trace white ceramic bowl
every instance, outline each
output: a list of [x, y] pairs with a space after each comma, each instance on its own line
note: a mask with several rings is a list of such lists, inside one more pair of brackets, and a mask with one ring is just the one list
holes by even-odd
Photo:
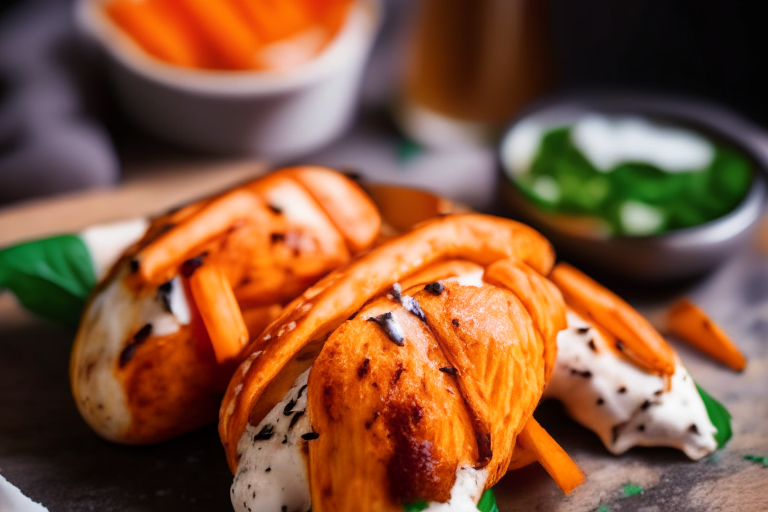
[[294, 157], [314, 150], [328, 143], [343, 132], [351, 120], [357, 103], [359, 87], [367, 58], [377, 31], [382, 14], [380, 0], [358, 0], [352, 7], [344, 25], [331, 43], [311, 61], [297, 68], [284, 71], [213, 71], [178, 67], [161, 62], [145, 52], [108, 19], [102, 8], [103, 0], [78, 0], [74, 6], [77, 24], [103, 48], [108, 57], [110, 71], [121, 107], [128, 116], [147, 131], [174, 143], [199, 150], [224, 153], [248, 153], [270, 158]]

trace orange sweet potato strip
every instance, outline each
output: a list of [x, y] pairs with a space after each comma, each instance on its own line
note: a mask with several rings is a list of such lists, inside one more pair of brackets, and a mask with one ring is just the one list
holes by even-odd
[[106, 4], [105, 11], [114, 22], [141, 47], [148, 53], [159, 59], [169, 63], [181, 66], [194, 67], [200, 64], [200, 59], [195, 53], [194, 48], [189, 39], [189, 34], [174, 20], [165, 15], [164, 11], [158, 8], [157, 2], [139, 2], [132, 0], [115, 0]]
[[686, 298], [682, 298], [673, 305], [667, 315], [667, 327], [670, 333], [688, 343], [729, 367], [737, 371], [744, 370], [747, 360], [736, 345], [720, 327], [708, 317], [706, 313]]
[[[585, 476], [576, 464], [559, 445], [538, 423], [532, 416], [527, 422], [518, 436], [517, 443], [524, 452], [529, 451], [535, 453], [535, 459], [540, 463], [553, 479], [558, 486], [565, 494], [569, 494], [572, 490], [584, 482]], [[518, 460], [523, 461], [531, 456], [525, 457], [521, 453]]]
[[204, 265], [195, 270], [189, 278], [189, 287], [212, 344], [217, 362], [223, 363], [237, 357], [248, 340], [248, 330], [241, 311], [237, 303], [231, 286], [227, 280], [223, 270], [213, 265]]
[[672, 375], [675, 370], [675, 359], [674, 352], [661, 335], [651, 326], [649, 322], [622, 299], [575, 268], [565, 263], [559, 263], [548, 276], [559, 288], [568, 302], [573, 303], [585, 309], [594, 320], [617, 338], [621, 344], [620, 348], [628, 357], [638, 364], [661, 374]]
[[222, 233], [236, 222], [243, 219], [268, 215], [266, 208], [259, 199], [249, 192], [237, 189], [215, 199], [143, 249], [137, 256], [140, 275], [146, 282], [158, 284], [168, 279], [174, 270], [194, 248]]
[[208, 46], [217, 57], [220, 68], [238, 70], [252, 69], [256, 67], [256, 57], [260, 47], [260, 43], [255, 31], [241, 18], [239, 14], [228, 2], [204, 0], [178, 0], [178, 7], [190, 20]]

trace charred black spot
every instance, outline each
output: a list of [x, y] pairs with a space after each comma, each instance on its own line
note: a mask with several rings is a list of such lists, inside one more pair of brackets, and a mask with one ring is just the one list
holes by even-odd
[[416, 317], [423, 322], [426, 322], [426, 316], [416, 299], [410, 296], [403, 296], [401, 299], [401, 303], [405, 309]]
[[442, 367], [438, 369], [440, 371], [447, 374], [454, 376], [457, 374], [457, 369], [453, 367]]
[[646, 425], [642, 424], [637, 427], [637, 429], [638, 431], [643, 432], [645, 431], [645, 426]]
[[405, 372], [405, 369], [401, 366], [403, 365], [399, 365], [392, 379], [392, 383], [393, 385], [397, 383], [401, 377], [403, 372]]
[[267, 467], [265, 470], [265, 472], [269, 472], [271, 471], [271, 467]]
[[284, 408], [283, 413], [285, 416], [289, 416], [294, 413], [293, 408], [294, 408], [296, 404], [296, 400], [293, 399], [288, 402]]
[[584, 378], [590, 378], [593, 376], [592, 375], [591, 371], [586, 370], [582, 371], [572, 368], [570, 371], [572, 375], [576, 375], [580, 376]]
[[204, 262], [203, 255], [199, 255], [187, 260], [182, 263], [180, 270], [182, 275], [187, 278], [191, 277], [198, 268], [202, 266]]
[[588, 343], [588, 347], [594, 352], [597, 352], [597, 349], [593, 339], [590, 339]]
[[279, 207], [273, 204], [267, 204], [268, 208], [274, 213], [278, 215], [282, 214], [283, 212], [283, 210]]
[[596, 402], [597, 405], [599, 406], [604, 404], [604, 399], [602, 398], [598, 398]]
[[285, 234], [281, 233], [271, 233], [270, 238], [270, 239], [272, 243], [276, 243], [281, 242], [285, 240]]
[[119, 359], [119, 367], [122, 368], [132, 360], [138, 347], [150, 336], [152, 329], [152, 324], [146, 324], [137, 332], [134, 335], [131, 342], [122, 350]]
[[364, 376], [368, 374], [370, 365], [370, 360], [369, 358], [365, 358], [363, 362], [357, 370], [357, 373], [358, 377], [362, 379]]
[[653, 404], [650, 400], [646, 400], [641, 404], [640, 409], [642, 410], [646, 410]]
[[483, 434], [476, 432], [475, 436], [478, 448], [478, 467], [481, 468], [486, 466], [491, 460], [493, 455], [491, 437], [490, 433]]
[[173, 282], [170, 280], [162, 284], [158, 288], [158, 295], [162, 302], [164, 308], [167, 312], [172, 313], [170, 302], [170, 295], [172, 291], [173, 286]]
[[356, 311], [350, 316], [348, 318], [349, 321], [353, 320], [357, 315], [359, 311]]
[[288, 440], [287, 435], [284, 435], [284, 438], [281, 444], [287, 444], [288, 442]]
[[297, 400], [299, 399], [307, 388], [307, 384], [304, 384], [299, 390], [299, 391], [297, 395]]
[[362, 174], [359, 170], [350, 169], [346, 169], [341, 172], [343, 173], [346, 177], [354, 181], [359, 181], [363, 179], [363, 175]]
[[288, 429], [289, 431], [293, 429], [300, 419], [305, 413], [304, 409], [295, 413], [290, 422], [289, 425]]
[[627, 392], [627, 388], [623, 386], [616, 391], [620, 394], [623, 394]]
[[454, 327], [459, 327], [459, 321], [456, 319], [452, 319], [452, 321], [451, 322]]
[[691, 424], [688, 430], [688, 431], [695, 434], [699, 434], [700, 433], [698, 428], [696, 424]]
[[402, 298], [402, 286], [398, 283], [394, 283], [392, 286], [391, 294], [392, 292], [393, 297], [397, 302], [401, 302]]
[[375, 317], [368, 318], [367, 320], [377, 323], [382, 329], [390, 340], [398, 346], [405, 346], [402, 330], [399, 325], [392, 312], [387, 312], [383, 314]]
[[444, 286], [441, 282], [437, 281], [437, 282], [430, 283], [425, 286], [424, 289], [433, 295], [438, 296], [443, 292]]
[[373, 416], [372, 420], [366, 421], [365, 426], [366, 429], [370, 429], [373, 423], [377, 420], [380, 415], [381, 414], [377, 411], [376, 411]]
[[575, 330], [580, 334], [585, 334], [590, 331], [590, 327], [579, 327]]
[[616, 342], [616, 348], [618, 351], [623, 352], [624, 348], [624, 345], [622, 341], [618, 340]]
[[268, 440], [272, 438], [274, 434], [274, 428], [272, 424], [267, 424], [253, 437], [253, 441], [257, 441]]
[[138, 272], [139, 268], [140, 268], [140, 264], [139, 260], [135, 259], [131, 259], [129, 263], [129, 266], [130, 272], [134, 273]]
[[654, 392], [655, 397], [656, 396], [660, 396], [663, 392], [663, 389], [661, 389]]
[[300, 437], [303, 439], [308, 441], [318, 439], [320, 435], [319, 433], [315, 432], [311, 432], [304, 434]]

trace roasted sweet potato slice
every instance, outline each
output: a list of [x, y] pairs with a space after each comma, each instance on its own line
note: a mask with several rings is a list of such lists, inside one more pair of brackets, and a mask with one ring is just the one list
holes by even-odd
[[[547, 240], [528, 226], [509, 220], [473, 214], [443, 217], [426, 222], [412, 231], [373, 250], [339, 271], [333, 273], [292, 303], [258, 340], [254, 340], [246, 351], [253, 352], [263, 349], [263, 353], [243, 372], [236, 372], [230, 384], [220, 416], [219, 430], [231, 468], [236, 468], [236, 444], [251, 417], [251, 423], [260, 421], [258, 415], [268, 411], [283, 397], [278, 392], [265, 394], [265, 389], [274, 381], [289, 386], [298, 375], [291, 372], [279, 376], [293, 358], [311, 341], [321, 344], [329, 334], [354, 313], [371, 297], [377, 296], [398, 281], [433, 262], [450, 259], [466, 259], [484, 266], [507, 257], [518, 258], [543, 275], [549, 273], [554, 260], [554, 254]], [[240, 392], [235, 401], [235, 387]]]
[[[423, 500], [448, 501], [457, 466], [475, 464], [477, 453], [472, 426], [454, 376], [439, 369], [450, 366], [436, 341], [425, 324], [392, 299], [380, 298], [361, 310], [355, 318], [344, 323], [329, 338], [311, 370], [308, 385], [308, 410], [313, 427], [320, 437], [309, 442], [309, 465], [313, 511], [354, 512], [366, 510], [401, 512], [403, 502]], [[376, 322], [367, 319], [391, 312], [404, 334], [402, 345], [394, 343]]]
[[616, 337], [619, 343], [618, 348], [637, 364], [663, 375], [673, 375], [675, 368], [675, 356], [673, 351], [660, 334], [651, 326], [649, 322], [622, 299], [575, 268], [565, 263], [559, 263], [552, 271], [549, 277], [558, 287], [569, 304], [573, 303], [582, 309], [586, 310], [591, 318]]

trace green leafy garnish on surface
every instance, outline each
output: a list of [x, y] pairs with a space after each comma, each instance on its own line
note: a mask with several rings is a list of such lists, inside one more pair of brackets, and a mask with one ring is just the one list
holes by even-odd
[[744, 459], [752, 461], [761, 464], [766, 467], [768, 467], [768, 457], [766, 456], [762, 456], [747, 454], [748, 455], [744, 455]]
[[623, 489], [624, 496], [627, 497], [633, 496], [643, 493], [643, 488], [637, 484], [631, 483], [627, 483]]
[[487, 489], [489, 490], [485, 491], [478, 503], [477, 509], [481, 512], [500, 512], [496, 502], [495, 495], [491, 489]]
[[72, 235], [62, 235], [44, 239], [23, 243], [0, 250], [0, 290], [7, 289], [14, 293], [22, 305], [32, 312], [44, 318], [72, 326], [77, 326], [85, 301], [97, 282], [90, 255], [84, 243], [79, 237]]
[[[490, 489], [485, 491], [478, 502], [477, 509], [481, 512], [499, 512], [493, 491]], [[404, 512], [418, 512], [428, 508], [428, 503], [424, 501], [420, 501], [418, 502], [408, 503], [403, 505]]]
[[718, 448], [722, 448], [732, 436], [731, 421], [731, 415], [722, 404], [708, 394], [697, 384], [696, 387], [703, 401], [709, 417], [711, 421], [718, 431], [714, 436], [718, 444]]
[[598, 507], [595, 512], [610, 512], [610, 507], [607, 505], [603, 504]]

